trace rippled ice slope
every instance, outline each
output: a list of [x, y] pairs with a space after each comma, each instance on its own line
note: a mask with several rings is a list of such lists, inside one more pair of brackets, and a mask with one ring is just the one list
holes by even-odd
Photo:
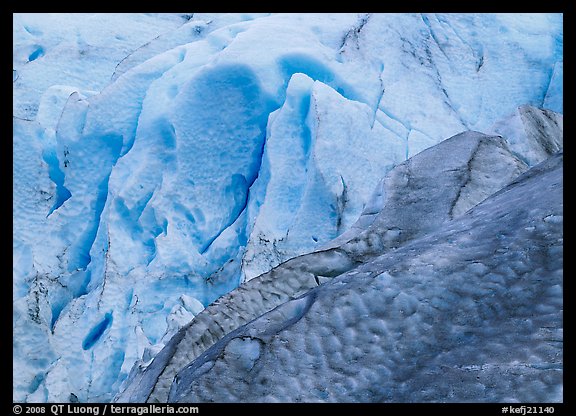
[[562, 286], [563, 264], [562, 156], [561, 152], [534, 168], [462, 216], [388, 254], [376, 258], [280, 306], [228, 335], [179, 372], [170, 390], [169, 401], [328, 402], [420, 402], [424, 401], [459, 402], [562, 402]]
[[15, 14], [13, 18], [13, 185], [14, 401], [106, 401], [113, 398], [135, 364], [146, 365], [179, 329], [220, 296], [289, 259], [319, 249], [351, 228], [370, 201], [374, 190], [391, 168], [446, 138], [469, 129], [516, 137], [511, 147], [527, 166], [535, 164], [540, 147], [525, 148], [526, 113], [517, 107], [527, 105], [550, 109], [551, 121], [562, 111], [563, 41], [561, 14], [396, 14], [189, 14]]
[[[363, 270], [373, 273], [389, 273], [392, 261], [382, 270], [374, 260], [388, 252], [391, 257], [395, 251], [437, 232], [463, 216], [473, 207], [500, 190], [528, 168], [510, 149], [503, 137], [464, 132], [427, 149], [391, 170], [381, 182], [372, 202], [351, 229], [329, 243], [324, 249], [290, 259], [272, 270], [242, 285], [209, 306], [178, 332], [146, 368], [132, 374], [125, 389], [115, 400], [122, 401], [166, 401], [175, 376], [180, 373], [187, 373], [189, 367], [204, 366], [205, 355], [219, 354], [221, 344], [246, 328], [240, 328], [258, 318], [268, 322], [273, 310], [298, 311], [301, 297], [313, 293], [312, 289], [344, 273], [352, 276]], [[276, 384], [271, 379], [257, 396], [249, 400], [302, 400], [301, 396], [275, 395]], [[548, 126], [538, 141], [530, 142], [537, 148], [551, 148], [562, 135], [561, 130]], [[344, 315], [361, 313], [362, 321], [350, 316], [354, 323], [346, 326], [351, 332], [362, 331], [359, 327], [364, 319], [375, 320], [374, 326], [386, 319], [358, 308]], [[234, 396], [243, 389], [217, 384], [215, 392], [217, 399], [202, 396], [202, 400], [225, 400], [227, 394]], [[460, 262], [473, 268], [482, 262], [482, 253], [475, 253], [473, 244]], [[538, 255], [532, 263], [523, 265], [521, 274], [531, 270], [546, 268], [550, 260]], [[284, 321], [280, 327], [284, 330], [298, 322], [301, 313], [278, 312]], [[452, 262], [439, 252], [428, 257], [429, 267]], [[378, 337], [369, 340], [359, 337], [351, 343], [373, 343], [375, 347], [389, 339]], [[545, 238], [562, 243], [561, 227], [557, 227]], [[331, 327], [331, 336], [340, 337], [344, 329], [340, 320]], [[545, 199], [553, 210], [562, 211], [562, 200]], [[295, 332], [293, 336], [306, 339], [317, 337], [316, 332]], [[555, 273], [562, 274], [562, 251], [555, 259]], [[318, 383], [324, 383], [327, 377], [322, 370], [313, 374]], [[543, 273], [544, 285], [554, 285], [547, 268]], [[543, 181], [534, 186], [541, 192], [548, 192], [549, 183]], [[352, 400], [344, 390], [330, 400]], [[485, 265], [481, 268], [487, 273], [496, 273], [500, 268]], [[340, 355], [333, 360], [341, 365], [353, 365]], [[257, 383], [250, 367], [247, 374], [240, 376]], [[395, 260], [400, 263], [406, 254], [402, 249]], [[522, 108], [535, 117], [542, 111]], [[366, 395], [362, 401], [381, 400], [375, 396]], [[182, 383], [189, 384], [201, 374], [195, 374]], [[455, 346], [447, 344], [437, 347], [449, 351]], [[552, 301], [561, 304], [561, 292], [553, 292], [559, 296]], [[447, 153], [453, 157], [443, 163], [434, 163], [444, 159]], [[434, 252], [438, 240], [433, 240], [429, 249]], [[439, 394], [434, 400], [444, 401], [450, 399]], [[463, 294], [464, 302], [470, 301], [471, 293]], [[553, 222], [560, 223], [563, 219], [558, 215]], [[432, 286], [427, 296], [432, 296], [435, 290]], [[519, 285], [532, 283], [519, 279]], [[508, 224], [493, 224], [495, 229]], [[503, 312], [498, 315], [502, 321], [506, 317]], [[442, 311], [438, 310], [438, 320], [442, 319]], [[297, 371], [285, 377], [297, 377]], [[491, 396], [477, 398], [491, 401]], [[372, 356], [377, 363], [382, 357]], [[387, 400], [400, 400], [395, 395]], [[467, 328], [463, 325], [459, 330], [466, 332]], [[270, 392], [274, 398], [264, 398]], [[540, 159], [545, 161], [552, 152]], [[470, 284], [481, 285], [482, 280]], [[352, 371], [360, 371], [364, 364]], [[558, 187], [562, 184], [553, 184], [549, 187]], [[562, 326], [560, 319], [554, 324]], [[304, 355], [310, 351], [298, 351]], [[389, 337], [398, 337], [394, 332]], [[484, 342], [491, 341], [488, 335]]]

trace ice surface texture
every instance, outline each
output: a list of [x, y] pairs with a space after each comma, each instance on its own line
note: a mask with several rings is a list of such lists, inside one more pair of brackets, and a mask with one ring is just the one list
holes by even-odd
[[[502, 138], [467, 131], [424, 151], [396, 167], [383, 180], [378, 193], [384, 196], [381, 205], [364, 212], [356, 227], [330, 243], [331, 248], [297, 257], [246, 283], [209, 306], [180, 332], [186, 333], [170, 344], [158, 360], [170, 359], [162, 367], [156, 361], [140, 375], [145, 381], [132, 382], [130, 387], [117, 400], [143, 401], [147, 399], [165, 401], [170, 384], [177, 371], [229, 332], [290, 299], [297, 297], [328, 279], [339, 275], [368, 260], [400, 246], [464, 212], [510, 182], [528, 167], [511, 153]], [[369, 216], [375, 217], [365, 230], [359, 230]], [[143, 385], [154, 387], [149, 392]], [[451, 155], [450, 160], [445, 160], [446, 153]], [[131, 397], [134, 388], [138, 393]]]
[[[14, 401], [107, 401], [113, 398], [132, 369], [134, 377], [195, 315], [222, 295], [290, 259], [322, 248], [354, 226], [354, 233], [368, 227], [385, 195], [370, 197], [390, 169], [440, 141], [468, 129], [516, 137], [510, 144], [511, 166], [499, 165], [509, 157], [503, 144], [492, 157], [504, 181], [561, 145], [561, 141], [539, 152], [539, 140], [526, 125], [547, 123], [540, 115], [515, 117], [518, 106], [526, 104], [562, 112], [562, 15], [556, 14], [423, 14], [192, 14], [77, 14], [15, 14], [13, 63], [14, 163], [13, 291], [14, 295]], [[471, 180], [457, 196], [436, 219], [457, 216], [501, 185], [497, 180], [490, 185]], [[351, 268], [345, 254], [333, 252], [301, 290]], [[418, 229], [417, 224], [403, 235], [390, 228], [375, 247], [393, 247]], [[256, 355], [254, 345], [238, 343], [233, 349]], [[550, 127], [561, 126], [561, 116], [547, 111]], [[500, 134], [499, 120], [512, 120], [513, 129]], [[451, 173], [466, 183], [465, 170]], [[272, 302], [254, 316], [278, 305]], [[284, 292], [291, 298], [300, 288]], [[481, 164], [471, 170], [488, 170]]]
[[228, 402], [468, 402], [562, 402], [562, 286], [563, 264], [562, 154], [558, 153], [463, 215], [389, 253], [378, 257], [282, 305], [228, 334], [178, 373], [170, 391], [168, 401], [189, 402], [209, 401]]
[[[132, 379], [126, 390], [116, 399], [120, 401], [166, 401], [168, 390], [176, 373], [209, 347], [241, 325], [246, 324], [265, 312], [302, 295], [309, 290], [334, 277], [426, 235], [450, 220], [458, 217], [514, 179], [528, 167], [513, 155], [502, 138], [467, 131], [424, 151], [396, 167], [384, 178], [377, 194], [382, 197], [382, 201], [369, 207], [352, 230], [330, 243], [330, 248], [297, 257], [246, 283], [209, 306], [175, 337], [149, 367]], [[453, 155], [449, 161], [445, 161], [445, 154]], [[365, 224], [371, 216], [371, 224]]]

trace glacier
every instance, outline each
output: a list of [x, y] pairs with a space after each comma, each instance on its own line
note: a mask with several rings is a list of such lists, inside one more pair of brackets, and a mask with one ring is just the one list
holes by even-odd
[[[561, 14], [273, 14], [262, 13], [120, 14], [15, 14], [13, 18], [13, 260], [14, 401], [92, 402], [146, 398], [155, 387], [163, 361], [184, 354], [166, 374], [179, 371], [182, 359], [191, 361], [219, 339], [274, 308], [390, 249], [422, 236], [442, 222], [454, 220], [529, 169], [562, 149], [563, 38]], [[405, 200], [393, 172], [415, 170], [422, 186], [433, 184], [451, 163], [453, 183], [419, 208], [431, 215], [403, 214]], [[176, 349], [190, 325], [213, 325], [212, 309], [231, 326], [207, 338], [195, 353]], [[242, 292], [250, 297], [272, 279], [275, 283], [263, 305], [242, 304]], [[235, 341], [231, 348], [251, 363], [261, 348]], [[444, 139], [472, 130], [478, 131], [455, 151]], [[172, 380], [167, 376], [157, 387], [158, 400], [166, 400]], [[423, 151], [439, 144], [450, 150], [426, 155]], [[376, 242], [370, 251], [364, 246], [366, 241]], [[289, 310], [302, 310], [298, 301]], [[305, 256], [315, 256], [311, 266]]]
[[391, 252], [380, 256], [275, 308], [228, 334], [177, 373], [167, 398], [168, 402], [431, 402], [562, 402], [562, 218], [562, 152], [533, 168], [462, 216]]

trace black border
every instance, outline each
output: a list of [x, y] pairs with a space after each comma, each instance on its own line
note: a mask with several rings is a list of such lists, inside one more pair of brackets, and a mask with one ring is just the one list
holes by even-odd
[[[564, 41], [566, 74], [564, 81], [568, 99], [564, 101], [564, 113], [568, 113], [564, 127], [567, 132], [566, 152], [570, 161], [573, 132], [573, 120], [571, 106], [574, 101], [573, 94], [576, 90], [573, 83], [574, 70], [573, 61], [574, 45], [571, 41], [575, 23], [572, 1], [549, 0], [537, 2], [524, 1], [520, 5], [517, 1], [491, 3], [484, 1], [443, 1], [381, 2], [370, 4], [354, 2], [310, 3], [285, 2], [251, 3], [238, 2], [218, 5], [211, 2], [205, 2], [196, 6], [187, 2], [182, 2], [138, 4], [137, 9], [132, 2], [117, 3], [72, 3], [44, 2], [36, 4], [20, 1], [8, 0], [9, 4], [2, 4], [7, 9], [2, 15], [5, 20], [1, 27], [10, 32], [2, 36], [5, 41], [12, 38], [12, 13], [93, 12], [183, 12], [192, 9], [202, 12], [324, 12], [329, 13], [369, 11], [402, 13], [407, 12], [505, 12], [564, 13]], [[191, 404], [181, 406], [197, 406], [200, 414], [220, 415], [226, 412], [316, 411], [329, 414], [343, 412], [350, 415], [393, 414], [412, 412], [424, 415], [428, 413], [457, 414], [502, 415], [502, 407], [511, 406], [517, 408], [521, 406], [554, 407], [554, 415], [573, 413], [574, 400], [569, 389], [573, 385], [572, 330], [571, 324], [574, 314], [571, 301], [573, 293], [570, 273], [565, 273], [564, 288], [565, 325], [568, 329], [564, 336], [564, 362], [564, 403], [388, 403], [362, 404], [350, 403], [328, 404], [298, 403], [263, 404], [244, 403], [226, 404], [209, 403]], [[7, 416], [13, 414], [12, 389], [7, 389], [6, 396], [2, 395], [2, 409]], [[12, 155], [11, 148], [1, 153], [6, 159], [2, 165], [5, 170], [5, 178], [11, 177]], [[50, 414], [50, 408], [54, 403], [44, 404], [19, 404], [23, 410], [32, 407], [45, 410], [41, 414]], [[12, 380], [13, 360], [8, 366], [1, 372]], [[10, 71], [7, 67], [3, 73], [7, 97]], [[4, 316], [12, 316], [10, 302], [0, 302], [6, 310]], [[11, 280], [6, 279], [6, 290], [12, 293]], [[6, 111], [4, 125], [13, 125]], [[101, 416], [104, 404], [88, 404], [84, 406], [98, 406]], [[0, 347], [9, 347], [5, 337], [0, 343]], [[138, 404], [126, 405], [117, 404], [121, 407], [139, 406]], [[565, 195], [571, 197], [574, 193], [565, 191]], [[12, 181], [9, 188], [6, 193], [12, 190]], [[11, 223], [6, 229], [13, 230]], [[571, 198], [565, 198], [569, 205]], [[181, 405], [170, 405], [176, 408]], [[3, 323], [8, 326], [7, 319]]]

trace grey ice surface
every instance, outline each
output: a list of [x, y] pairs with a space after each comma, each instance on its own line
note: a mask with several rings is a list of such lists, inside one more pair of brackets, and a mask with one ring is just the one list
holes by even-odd
[[491, 130], [496, 133], [506, 138], [511, 150], [523, 160], [530, 165], [537, 164], [563, 148], [563, 115], [550, 110], [542, 109], [527, 105], [523, 105], [518, 108], [513, 115], [499, 122], [495, 123]]
[[169, 401], [184, 402], [388, 402], [562, 402], [563, 336], [562, 312], [563, 240], [563, 154], [558, 153], [459, 217], [444, 224], [426, 235], [372, 260], [280, 306], [228, 334], [178, 373], [170, 392]]
[[297, 257], [282, 264], [271, 271], [242, 285], [236, 290], [224, 296], [200, 314], [173, 339], [147, 368], [134, 370], [124, 390], [115, 400], [136, 402], [151, 401], [166, 401], [169, 388], [176, 373], [228, 333], [282, 304], [303, 294], [320, 284], [388, 251], [395, 249], [423, 235], [453, 218], [457, 218], [469, 209], [516, 178], [528, 167], [511, 153], [504, 139], [475, 132], [464, 132], [420, 153], [394, 169], [384, 178], [373, 200], [351, 232], [340, 237], [324, 250]]

